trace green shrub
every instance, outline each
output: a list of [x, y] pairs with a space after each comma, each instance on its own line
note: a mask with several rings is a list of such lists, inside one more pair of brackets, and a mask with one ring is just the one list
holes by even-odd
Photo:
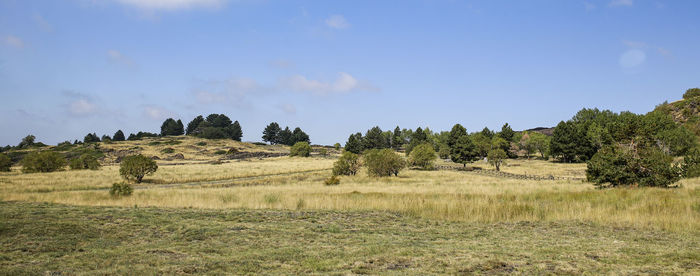
[[309, 157], [312, 149], [308, 142], [296, 142], [290, 149], [290, 156], [292, 156]]
[[333, 174], [333, 175], [324, 181], [324, 184], [328, 186], [335, 185], [341, 184], [340, 183], [340, 179], [336, 176], [338, 175]]
[[227, 153], [227, 151], [225, 150], [218, 150], [214, 152], [214, 154], [219, 155], [223, 155]]
[[0, 171], [9, 171], [11, 170], [12, 162], [11, 158], [8, 156], [4, 154], [0, 154]]
[[406, 161], [391, 149], [372, 149], [366, 151], [363, 153], [364, 159], [364, 163], [368, 170], [368, 174], [371, 176], [377, 176], [381, 177], [394, 175], [397, 176], [400, 170], [406, 167]]
[[69, 165], [71, 169], [76, 170], [90, 169], [91, 170], [98, 170], [101, 166], [97, 160], [93, 155], [88, 154], [84, 154], [79, 157], [72, 160], [71, 160]]
[[508, 158], [507, 153], [502, 149], [500, 148], [496, 148], [489, 151], [487, 157], [489, 164], [490, 164], [495, 167], [497, 171], [500, 171], [500, 167], [504, 164], [506, 159]]
[[689, 178], [696, 177], [700, 176], [700, 149], [695, 148], [689, 151], [684, 158], [683, 162], [681, 166], [681, 170], [683, 177]]
[[700, 96], [700, 88], [691, 88], [686, 91], [683, 96], [683, 99], [689, 99], [695, 97]]
[[338, 160], [334, 163], [333, 170], [333, 175], [355, 175], [361, 166], [360, 161], [358, 155], [348, 151], [345, 151]]
[[678, 180], [681, 172], [677, 167], [673, 165], [673, 157], [664, 153], [656, 147], [640, 148], [631, 149], [623, 146], [605, 146], [596, 153], [587, 163], [587, 168], [586, 173], [588, 181], [593, 182], [598, 188], [607, 187], [613, 187], [623, 185], [634, 185], [656, 187], [670, 187], [672, 183]]
[[267, 144], [263, 142], [253, 142], [252, 144], [260, 146], [266, 146]]
[[159, 152], [166, 154], [174, 153], [176, 151], [172, 148], [165, 148], [163, 149]]
[[234, 147], [231, 148], [230, 147], [226, 153], [228, 155], [233, 155], [239, 152], [240, 151], [236, 148], [232, 148]]
[[411, 165], [420, 167], [424, 169], [433, 169], [434, 166], [433, 163], [437, 157], [433, 146], [427, 143], [423, 143], [413, 148], [410, 154], [410, 161]]
[[122, 161], [120, 165], [120, 175], [126, 179], [131, 181], [135, 181], [136, 183], [140, 183], [145, 175], [155, 173], [158, 167], [155, 161], [140, 154], [125, 157]]
[[34, 152], [27, 154], [21, 162], [23, 167], [22, 170], [24, 173], [47, 172], [51, 172], [56, 171], [61, 169], [66, 166], [66, 161], [64, 157], [60, 154], [56, 152], [50, 151], [43, 151], [41, 152]]
[[341, 144], [339, 143], [335, 143], [334, 146], [335, 150], [340, 150], [341, 146]]
[[449, 146], [445, 145], [440, 145], [439, 149], [438, 154], [441, 159], [446, 159], [450, 158], [450, 150]]
[[132, 187], [129, 183], [120, 182], [118, 183], [114, 183], [111, 188], [109, 192], [110, 195], [114, 197], [126, 196], [130, 196], [133, 192], [133, 188]]
[[207, 143], [203, 141], [201, 142], [196, 143], [197, 146], [206, 146], [207, 144]]
[[319, 151], [319, 154], [322, 156], [326, 157], [328, 154], [328, 153], [327, 149], [323, 148], [322, 147]]

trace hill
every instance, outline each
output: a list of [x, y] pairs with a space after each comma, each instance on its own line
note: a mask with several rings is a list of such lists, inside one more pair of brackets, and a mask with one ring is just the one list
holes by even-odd
[[659, 111], [670, 115], [677, 123], [682, 124], [700, 136], [700, 96], [686, 97], [687, 92], [683, 99], [670, 103], [665, 102], [659, 105], [655, 108], [655, 111]]

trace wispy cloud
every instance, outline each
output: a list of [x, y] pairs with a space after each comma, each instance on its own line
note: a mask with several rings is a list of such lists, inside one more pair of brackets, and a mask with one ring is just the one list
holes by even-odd
[[292, 104], [287, 103], [285, 104], [281, 104], [277, 106], [278, 108], [286, 114], [291, 115], [296, 114], [297, 111], [296, 107]]
[[159, 106], [153, 105], [145, 105], [142, 110], [144, 117], [154, 120], [162, 120], [171, 117], [177, 117], [177, 115], [173, 112], [165, 108]]
[[246, 101], [249, 96], [261, 95], [268, 94], [272, 90], [257, 82], [256, 80], [249, 78], [232, 77], [224, 80], [213, 80], [201, 81], [193, 91], [198, 102], [204, 104], [229, 103], [240, 106]]
[[608, 5], [612, 7], [619, 6], [633, 6], [634, 4], [634, 0], [612, 0]]
[[333, 15], [331, 16], [325, 20], [326, 25], [329, 27], [336, 29], [344, 29], [350, 27], [350, 23], [346, 20], [344, 16], [340, 15]]
[[647, 43], [639, 41], [637, 41], [623, 40], [622, 43], [631, 48], [645, 48], [647, 47]]
[[302, 92], [310, 92], [319, 95], [325, 95], [335, 93], [345, 93], [355, 91], [378, 91], [378, 88], [366, 82], [357, 80], [356, 78], [349, 74], [344, 72], [340, 72], [335, 80], [331, 82], [327, 82], [309, 79], [301, 75], [297, 75], [287, 78], [282, 79], [280, 82], [280, 87], [286, 89]]
[[77, 92], [71, 90], [67, 90], [62, 92], [63, 96], [68, 99], [69, 103], [65, 105], [66, 112], [71, 115], [81, 117], [96, 115], [100, 110], [94, 99], [88, 95]]
[[585, 10], [587, 11], [591, 11], [595, 9], [596, 7], [597, 6], [592, 3], [585, 1], [583, 2]]
[[25, 47], [25, 44], [23, 40], [18, 37], [11, 35], [7, 35], [3, 40], [4, 43], [9, 46], [16, 48], [21, 49]]
[[49, 32], [53, 31], [53, 26], [44, 19], [40, 14], [37, 13], [32, 16], [32, 19], [39, 28], [47, 32]]
[[126, 56], [119, 51], [115, 50], [108, 50], [106, 54], [108, 55], [109, 60], [115, 63], [121, 64], [129, 66], [134, 66], [135, 64], [132, 59]]
[[227, 1], [225, 0], [115, 0], [119, 3], [139, 9], [149, 11], [172, 11], [193, 9], [200, 8], [219, 8], [225, 5]]

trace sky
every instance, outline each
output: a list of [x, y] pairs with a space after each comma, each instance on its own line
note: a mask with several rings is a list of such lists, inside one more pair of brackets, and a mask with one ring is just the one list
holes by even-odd
[[686, 89], [700, 86], [700, 23], [697, 19], [700, 1], [624, 0], [442, 1], [438, 0], [398, 1], [152, 0], [0, 0], [0, 145], [15, 145], [29, 133], [48, 144], [83, 138], [87, 133], [112, 134], [120, 128], [127, 134], [142, 131], [157, 132], [165, 118], [181, 119], [185, 125], [199, 114], [222, 113], [241, 123], [244, 141], [261, 141], [262, 131], [269, 122], [305, 129], [314, 144], [344, 143], [350, 134], [377, 126], [383, 129], [427, 127], [435, 131], [448, 130], [457, 122], [472, 132], [487, 127], [498, 130], [506, 121], [516, 130], [553, 126], [585, 107], [645, 113], [664, 101], [678, 101]]

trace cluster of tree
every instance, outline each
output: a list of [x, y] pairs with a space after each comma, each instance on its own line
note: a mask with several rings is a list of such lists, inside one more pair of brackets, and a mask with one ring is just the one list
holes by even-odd
[[134, 134], [133, 133], [128, 136], [127, 140], [131, 141], [136, 140], [140, 140], [147, 137], [159, 137], [159, 135], [155, 133], [145, 132], [143, 132], [139, 131], [138, 133]]
[[368, 175], [381, 177], [394, 175], [397, 176], [399, 172], [407, 166], [407, 161], [392, 149], [384, 148], [386, 149], [369, 149], [363, 152], [361, 160], [359, 155], [346, 150], [334, 164], [333, 171], [333, 176], [344, 175], [355, 175], [363, 164], [367, 169]]
[[292, 132], [289, 127], [281, 128], [278, 123], [272, 121], [263, 131], [263, 135], [262, 137], [263, 141], [268, 142], [271, 144], [281, 144], [285, 145], [292, 146], [299, 142], [303, 142], [310, 143], [310, 139], [308, 135], [297, 126]]
[[173, 118], [168, 118], [162, 123], [161, 128], [160, 136], [175, 136], [184, 135], [185, 131], [184, 126], [181, 120], [179, 118], [176, 122]]
[[210, 114], [205, 119], [202, 115], [198, 116], [188, 123], [185, 134], [208, 139], [232, 139], [237, 141], [241, 141], [242, 135], [242, 129], [238, 121], [233, 121], [224, 114]]
[[414, 132], [411, 130], [401, 129], [397, 126], [393, 131], [382, 131], [380, 127], [376, 126], [366, 131], [365, 136], [360, 132], [350, 135], [345, 145], [345, 150], [358, 154], [370, 149], [382, 149], [391, 148], [398, 150], [406, 145], [411, 147], [417, 145], [419, 141], [423, 141], [427, 139], [427, 135], [420, 127]]

